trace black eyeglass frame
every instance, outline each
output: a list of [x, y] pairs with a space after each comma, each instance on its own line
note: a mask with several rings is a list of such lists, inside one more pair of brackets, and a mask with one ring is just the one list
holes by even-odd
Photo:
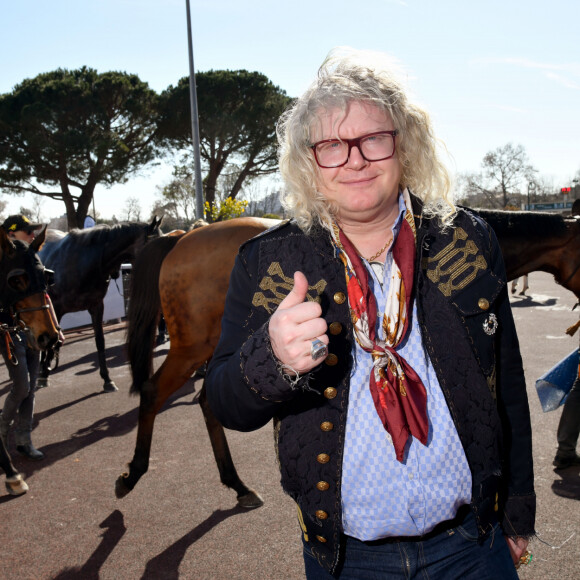
[[[371, 133], [352, 139], [328, 139], [317, 142], [309, 146], [313, 151], [316, 162], [320, 168], [337, 168], [346, 165], [350, 157], [351, 149], [356, 146], [358, 149], [362, 157], [368, 162], [388, 160], [393, 157], [396, 151], [396, 142], [395, 137], [399, 134], [399, 130], [396, 129]], [[363, 140], [378, 135], [383, 135], [387, 134], [391, 136], [393, 141], [393, 152], [388, 156], [378, 159], [368, 159], [364, 154], [359, 143]], [[336, 165], [322, 165], [319, 160], [316, 149], [318, 146], [322, 144], [336, 141], [346, 143], [348, 144], [348, 151], [346, 159], [343, 163]]]

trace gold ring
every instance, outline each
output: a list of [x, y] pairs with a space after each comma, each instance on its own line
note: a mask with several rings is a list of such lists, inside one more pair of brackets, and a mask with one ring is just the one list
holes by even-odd
[[532, 560], [533, 555], [530, 551], [526, 550], [520, 557], [518, 561], [515, 566], [516, 569], [519, 569], [520, 566], [529, 564]]

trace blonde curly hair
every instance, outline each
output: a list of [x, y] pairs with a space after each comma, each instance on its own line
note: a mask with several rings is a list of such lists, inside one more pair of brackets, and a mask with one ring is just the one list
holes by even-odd
[[321, 112], [336, 109], [346, 112], [349, 103], [354, 101], [372, 104], [390, 115], [398, 132], [396, 147], [401, 170], [400, 189], [408, 188], [424, 202], [426, 212], [440, 216], [445, 224], [450, 221], [456, 210], [451, 198], [451, 183], [449, 174], [438, 153], [442, 143], [435, 138], [428, 113], [417, 104], [410, 101], [398, 77], [396, 69], [386, 55], [342, 48], [332, 50], [320, 68], [316, 79], [302, 96], [298, 98], [280, 118], [277, 127], [279, 146], [279, 168], [286, 187], [281, 201], [286, 210], [306, 232], [314, 225], [316, 217], [323, 227], [329, 227], [337, 210], [317, 189], [319, 169], [311, 149], [311, 131]]

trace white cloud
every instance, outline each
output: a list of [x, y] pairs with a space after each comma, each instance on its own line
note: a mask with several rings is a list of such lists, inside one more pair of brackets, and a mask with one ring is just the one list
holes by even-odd
[[486, 58], [476, 59], [471, 62], [474, 64], [501, 64], [510, 65], [522, 68], [532, 69], [542, 71], [545, 77], [566, 87], [575, 90], [580, 90], [580, 82], [576, 82], [576, 78], [580, 79], [580, 63], [570, 62], [572, 63], [547, 63], [535, 61], [523, 58], [506, 57], [504, 58]]
[[545, 72], [545, 76], [549, 79], [553, 80], [566, 87], [576, 90], [580, 90], [580, 83], [574, 82], [554, 72], [549, 71]]

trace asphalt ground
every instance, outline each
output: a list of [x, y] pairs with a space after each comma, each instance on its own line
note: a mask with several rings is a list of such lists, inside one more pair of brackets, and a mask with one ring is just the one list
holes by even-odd
[[[94, 579], [296, 580], [304, 577], [298, 524], [294, 504], [280, 489], [271, 424], [253, 433], [227, 432], [234, 460], [243, 481], [263, 496], [264, 506], [248, 511], [237, 507], [235, 493], [221, 485], [196, 396], [201, 384], [191, 379], [157, 417], [149, 471], [126, 498], [116, 499], [113, 485], [132, 456], [135, 445], [138, 399], [129, 395], [130, 375], [124, 351], [125, 328], [123, 323], [106, 326], [107, 359], [119, 393], [103, 393], [97, 366], [93, 336], [89, 329], [69, 330], [51, 386], [37, 392], [33, 441], [46, 455], [44, 462], [27, 462], [12, 449], [13, 460], [31, 488], [25, 496], [11, 497], [0, 487], [0, 578], [81, 580]], [[512, 304], [521, 344], [532, 417], [536, 490], [538, 498], [537, 538], [531, 544], [533, 563], [520, 569], [520, 578], [539, 580], [578, 580], [580, 573], [580, 468], [556, 472], [551, 465], [556, 447], [556, 431], [561, 409], [543, 414], [535, 389], [535, 380], [575, 348], [579, 338], [566, 336], [565, 329], [578, 320], [578, 311], [572, 312], [575, 296], [555, 284], [551, 276], [533, 272], [527, 297], [512, 296]], [[0, 402], [11, 386], [3, 362], [0, 368]], [[157, 349], [157, 365], [167, 352], [167, 344]]]

